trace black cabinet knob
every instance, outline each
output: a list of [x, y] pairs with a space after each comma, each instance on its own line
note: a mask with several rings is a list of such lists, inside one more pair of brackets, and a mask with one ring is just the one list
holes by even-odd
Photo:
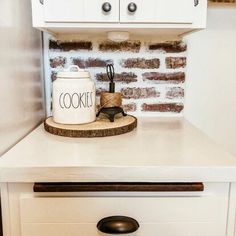
[[194, 0], [194, 5], [195, 7], [199, 5], [199, 0]]
[[127, 234], [132, 233], [138, 230], [139, 226], [138, 222], [134, 219], [129, 217], [123, 216], [113, 216], [102, 219], [98, 222], [97, 226], [98, 230], [104, 233], [109, 234]]
[[128, 7], [128, 11], [132, 13], [136, 12], [137, 8], [137, 6], [134, 2], [130, 2], [132, 3], [129, 3]]
[[111, 11], [112, 7], [110, 3], [109, 2], [105, 2], [102, 6], [102, 10], [107, 13]]

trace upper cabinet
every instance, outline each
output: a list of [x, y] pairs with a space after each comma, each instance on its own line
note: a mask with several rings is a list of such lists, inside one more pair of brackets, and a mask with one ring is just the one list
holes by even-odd
[[135, 0], [131, 2], [130, 0], [120, 0], [120, 22], [129, 23], [161, 23], [168, 24], [172, 23], [179, 24], [192, 24], [194, 20], [194, 1], [190, 0]]
[[103, 0], [43, 0], [44, 16], [44, 20], [46, 24], [51, 22], [58, 23], [66, 23], [85, 22], [92, 23], [105, 22], [103, 23], [119, 22], [119, 0], [110, 0], [108, 3]]
[[206, 24], [207, 6], [207, 0], [32, 0], [33, 26], [47, 32], [51, 32], [52, 34], [97, 33], [104, 33], [115, 30], [128, 31], [135, 34], [174, 34], [180, 36], [184, 35], [186, 33], [205, 28]]

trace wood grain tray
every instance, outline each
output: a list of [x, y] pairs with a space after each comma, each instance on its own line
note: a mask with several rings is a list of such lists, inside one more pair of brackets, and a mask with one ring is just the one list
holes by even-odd
[[50, 133], [55, 135], [67, 137], [82, 138], [104, 137], [109, 136], [113, 136], [122, 134], [133, 131], [137, 126], [137, 118], [133, 116], [128, 115], [124, 117], [123, 116], [116, 119], [115, 120], [114, 122], [110, 122], [107, 118], [102, 117], [97, 119], [95, 122], [87, 124], [77, 125], [69, 125], [59, 124], [54, 122], [52, 117], [47, 118], [44, 123], [44, 127], [46, 131]]

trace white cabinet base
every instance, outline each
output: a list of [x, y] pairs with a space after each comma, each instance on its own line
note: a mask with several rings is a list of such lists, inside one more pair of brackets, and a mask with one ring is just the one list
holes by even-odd
[[[235, 215], [235, 200], [231, 203], [228, 217], [229, 189], [230, 185], [227, 183], [205, 183], [205, 188], [204, 192], [178, 192], [133, 193], [33, 193], [33, 184], [21, 184], [11, 183], [9, 184], [1, 184], [1, 194], [3, 210], [4, 236], [62, 236], [66, 235], [71, 236], [82, 236], [86, 235], [97, 236], [103, 235], [97, 230], [96, 225], [102, 218], [114, 215], [123, 215], [133, 217], [139, 222], [140, 226], [139, 230], [132, 235], [137, 236], [154, 236], [158, 235], [173, 236], [226, 236], [227, 224], [227, 217], [228, 219], [228, 232], [227, 236], [233, 236]], [[230, 191], [232, 195], [236, 191]]]
[[[32, 2], [33, 25], [34, 27], [52, 34], [56, 37], [66, 34], [98, 34], [103, 35], [110, 31], [128, 31], [133, 34], [138, 35], [158, 35], [165, 36], [172, 35], [181, 37], [187, 33], [202, 29], [206, 27], [207, 8], [207, 0], [199, 0], [198, 6], [194, 6], [194, 0], [136, 0], [132, 1], [124, 0], [109, 0], [105, 1], [99, 0], [44, 0], [43, 4], [38, 0], [31, 0]], [[137, 6], [137, 11], [131, 14], [127, 9], [130, 2], [134, 2]], [[107, 13], [101, 10], [104, 2], [111, 4], [111, 11]]]

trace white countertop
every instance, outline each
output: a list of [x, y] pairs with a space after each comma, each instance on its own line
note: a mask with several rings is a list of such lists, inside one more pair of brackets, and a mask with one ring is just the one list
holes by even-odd
[[3, 156], [0, 158], [0, 182], [91, 182], [128, 181], [143, 182], [147, 181], [158, 182], [193, 182], [197, 181], [206, 182], [217, 182], [236, 181], [236, 158], [223, 150], [213, 142], [204, 134], [182, 118], [139, 118], [137, 130], [123, 135], [103, 138], [82, 139], [68, 138], [55, 136], [45, 132], [42, 124]]

